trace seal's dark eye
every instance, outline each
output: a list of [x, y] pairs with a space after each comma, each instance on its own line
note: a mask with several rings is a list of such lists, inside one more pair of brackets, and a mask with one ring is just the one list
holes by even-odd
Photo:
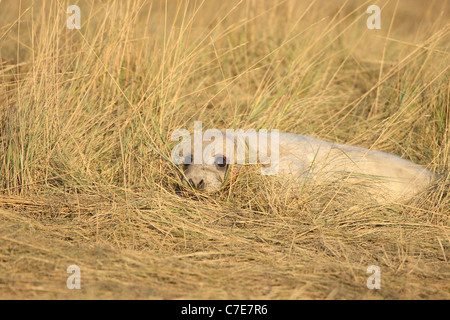
[[216, 156], [215, 161], [215, 163], [218, 167], [223, 168], [227, 166], [226, 157], [224, 156]]
[[184, 166], [188, 166], [193, 163], [193, 155], [189, 155], [185, 157], [184, 162], [183, 161]]

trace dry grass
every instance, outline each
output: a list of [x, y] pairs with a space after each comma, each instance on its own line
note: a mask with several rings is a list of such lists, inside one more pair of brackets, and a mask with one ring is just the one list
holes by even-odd
[[[82, 30], [66, 29], [68, 0], [46, 1], [1, 1], [0, 7], [0, 298], [56, 298], [321, 299], [450, 299], [449, 175], [450, 133], [450, 44], [449, 1], [378, 1], [382, 11], [382, 30], [366, 29], [367, 7], [377, 2], [347, 1], [143, 1], [78, 1], [82, 11]], [[442, 172], [442, 180], [409, 203], [372, 205], [352, 188], [313, 188], [293, 197], [279, 190], [271, 180], [244, 174], [221, 195], [183, 197], [175, 192], [178, 180], [170, 160], [170, 133], [179, 128], [193, 129], [193, 120], [202, 120], [205, 128], [268, 128], [385, 150]], [[73, 263], [81, 267], [82, 290], [66, 289], [66, 268]], [[368, 290], [366, 269], [370, 264], [381, 267], [382, 290]]]

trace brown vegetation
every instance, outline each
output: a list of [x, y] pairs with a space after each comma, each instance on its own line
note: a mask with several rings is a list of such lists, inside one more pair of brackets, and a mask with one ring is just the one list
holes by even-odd
[[[68, 1], [1, 1], [0, 2], [0, 298], [25, 299], [147, 298], [228, 299], [450, 299], [449, 175], [450, 133], [450, 112], [449, 1], [378, 1], [382, 11], [381, 31], [366, 29], [367, 8], [373, 1], [121, 1], [80, 1], [82, 29], [66, 29]], [[179, 179], [170, 160], [171, 134], [177, 128], [193, 129], [193, 120], [199, 120], [209, 128], [275, 129], [391, 152], [440, 172], [443, 176], [439, 182], [410, 202], [379, 205], [370, 204], [353, 189], [338, 185], [335, 189], [311, 188], [291, 199], [269, 179], [244, 173], [224, 194], [180, 196], [176, 191]], [[81, 290], [66, 289], [67, 268], [74, 263], [81, 268]], [[381, 291], [366, 288], [367, 266], [381, 267]]]

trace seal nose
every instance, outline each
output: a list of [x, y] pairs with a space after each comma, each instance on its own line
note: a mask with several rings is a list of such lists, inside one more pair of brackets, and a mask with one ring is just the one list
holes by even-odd
[[188, 180], [190, 186], [197, 189], [203, 189], [205, 185], [204, 180], [202, 179], [197, 183], [196, 184], [192, 178], [190, 178], [189, 181]]

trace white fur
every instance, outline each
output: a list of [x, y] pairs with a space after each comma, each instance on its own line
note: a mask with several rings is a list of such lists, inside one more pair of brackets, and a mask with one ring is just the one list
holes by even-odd
[[301, 135], [287, 134], [280, 134], [280, 154], [279, 175], [289, 177], [294, 180], [300, 176], [299, 182], [313, 184], [356, 182], [369, 187], [373, 196], [380, 200], [396, 200], [408, 198], [423, 189], [435, 178], [435, 174], [426, 168], [394, 155], [379, 151], [358, 147], [332, 143]]
[[[276, 175], [286, 181], [295, 185], [314, 184], [345, 183], [349, 182], [367, 187], [374, 198], [381, 201], [389, 201], [409, 198], [427, 186], [436, 176], [433, 172], [419, 165], [394, 155], [379, 151], [328, 142], [306, 136], [284, 133], [279, 135], [279, 161], [277, 165]], [[204, 180], [204, 189], [209, 192], [219, 190], [224, 176], [224, 171], [213, 164], [203, 164], [199, 165], [191, 164], [186, 169], [184, 183], [192, 178], [196, 185], [199, 181]], [[224, 135], [224, 141], [234, 141], [228, 136]], [[212, 142], [203, 142], [203, 149]], [[223, 154], [232, 157], [224, 148]]]

